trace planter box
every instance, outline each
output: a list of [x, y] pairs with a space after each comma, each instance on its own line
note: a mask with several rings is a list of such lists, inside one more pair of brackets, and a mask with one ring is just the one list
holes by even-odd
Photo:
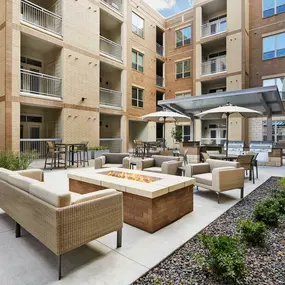
[[89, 157], [89, 159], [95, 159], [101, 156], [106, 153], [110, 153], [110, 150], [90, 150], [88, 151]]

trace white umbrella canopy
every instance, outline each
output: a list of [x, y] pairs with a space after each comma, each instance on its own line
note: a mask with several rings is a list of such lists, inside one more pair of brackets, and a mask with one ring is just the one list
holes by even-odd
[[164, 124], [163, 145], [164, 151], [165, 149], [165, 125], [166, 123], [181, 122], [188, 122], [192, 119], [191, 118], [181, 114], [169, 111], [161, 111], [153, 113], [141, 117], [142, 120], [150, 122], [159, 122]]
[[222, 118], [226, 117], [226, 132], [227, 136], [226, 141], [226, 157], [228, 157], [228, 146], [229, 138], [228, 140], [229, 128], [229, 116], [232, 114], [239, 114], [247, 118], [259, 116], [263, 115], [261, 112], [254, 110], [242, 107], [236, 106], [229, 104], [226, 105], [211, 109], [198, 114], [195, 116], [206, 119], [207, 118], [211, 119], [218, 118]]
[[152, 113], [141, 117], [141, 119], [146, 120], [144, 121], [161, 122], [178, 122], [186, 122], [191, 120], [191, 118], [181, 114], [169, 111], [160, 111], [158, 112]]
[[227, 105], [211, 109], [196, 115], [201, 118], [222, 118], [222, 117], [227, 115], [227, 114], [231, 115], [232, 114], [239, 114], [243, 116], [248, 118], [258, 116], [262, 116], [262, 113], [258, 111], [242, 107], [232, 105], [228, 104], [230, 105]]

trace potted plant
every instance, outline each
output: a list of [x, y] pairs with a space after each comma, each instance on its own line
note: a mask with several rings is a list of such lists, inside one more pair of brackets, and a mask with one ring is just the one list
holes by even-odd
[[95, 159], [101, 156], [103, 154], [108, 153], [111, 151], [106, 147], [102, 146], [98, 146], [96, 147], [92, 147], [88, 148], [88, 151], [89, 159]]
[[180, 126], [176, 126], [172, 129], [171, 134], [172, 138], [177, 142], [179, 143], [182, 142], [183, 135], [182, 134], [182, 127]]

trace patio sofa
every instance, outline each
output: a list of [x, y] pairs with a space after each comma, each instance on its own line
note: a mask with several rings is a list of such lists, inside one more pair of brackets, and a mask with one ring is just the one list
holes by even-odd
[[130, 169], [130, 162], [129, 153], [107, 153], [95, 159], [95, 169], [108, 168], [123, 168]]
[[231, 190], [236, 189], [241, 189], [241, 199], [243, 198], [244, 192], [244, 168], [240, 168], [239, 162], [220, 161], [222, 160], [207, 159], [205, 163], [193, 164], [187, 166], [185, 172], [185, 176], [195, 178], [196, 182], [197, 190], [199, 186], [216, 192], [218, 195], [218, 204], [220, 201], [220, 193]]
[[169, 156], [153, 155], [151, 158], [147, 158], [137, 162], [137, 169], [150, 172], [158, 173], [162, 173], [172, 175], [178, 175], [179, 173], [179, 169], [182, 165], [182, 161], [179, 161], [179, 157]]
[[0, 168], [0, 206], [16, 223], [16, 238], [21, 236], [21, 226], [35, 237], [54, 253], [58, 256], [58, 278], [61, 279], [61, 255], [81, 246], [93, 240], [117, 230], [117, 247], [121, 247], [122, 238], [123, 216], [123, 210], [122, 193], [112, 189], [108, 189], [83, 195], [72, 193], [66, 190], [51, 188], [44, 183], [44, 173], [40, 170], [31, 170], [15, 172]]

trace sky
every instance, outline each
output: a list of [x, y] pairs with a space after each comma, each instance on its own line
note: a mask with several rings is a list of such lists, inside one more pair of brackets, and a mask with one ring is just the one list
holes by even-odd
[[167, 17], [171, 16], [189, 8], [192, 7], [193, 0], [145, 0], [145, 2], [146, 2], [164, 16]]

